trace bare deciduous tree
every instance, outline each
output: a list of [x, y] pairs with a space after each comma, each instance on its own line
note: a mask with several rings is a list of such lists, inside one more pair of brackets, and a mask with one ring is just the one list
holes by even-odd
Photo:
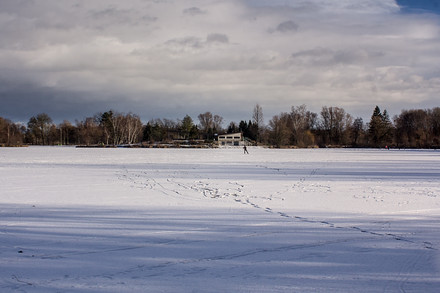
[[290, 119], [291, 139], [293, 144], [301, 147], [305, 147], [314, 144], [314, 140], [311, 134], [311, 130], [314, 126], [316, 124], [317, 114], [311, 112], [307, 110], [306, 105], [296, 106], [292, 106], [290, 115]]
[[204, 112], [206, 113], [199, 114], [198, 117], [200, 125], [200, 129], [204, 134], [207, 139], [212, 139], [215, 132], [223, 131], [222, 130], [223, 117], [222, 117], [218, 115], [214, 115], [210, 112]]
[[213, 129], [217, 132], [218, 132], [222, 131], [223, 117], [222, 117], [218, 115], [214, 115], [213, 120]]
[[123, 122], [123, 133], [121, 134], [123, 138], [123, 142], [127, 144], [133, 144], [139, 141], [143, 126], [139, 116], [131, 113], [129, 113], [124, 117]]
[[32, 136], [35, 140], [33, 141], [37, 144], [44, 144], [42, 145], [48, 144], [48, 135], [49, 135], [52, 124], [52, 120], [49, 116], [49, 115], [45, 113], [41, 113], [36, 116], [31, 117], [28, 123], [28, 128]]
[[289, 126], [289, 122], [290, 118], [288, 113], [282, 113], [279, 115], [275, 115], [269, 122], [270, 136], [269, 134], [270, 143], [278, 147], [280, 147], [288, 144], [289, 142], [289, 132], [290, 134]]
[[99, 124], [94, 117], [87, 117], [82, 121], [78, 121], [76, 122], [76, 126], [78, 130], [78, 144], [82, 144], [91, 145], [98, 144], [102, 142], [101, 140], [103, 132], [102, 129]]
[[211, 112], [206, 112], [202, 114], [197, 115], [200, 123], [200, 128], [203, 132], [207, 133], [209, 130], [213, 128], [214, 124], [213, 116]]
[[326, 106], [322, 108], [321, 114], [321, 118], [322, 118], [320, 127], [323, 134], [324, 135], [323, 140], [324, 143], [327, 143], [339, 145], [348, 143], [347, 139], [347, 132], [352, 124], [352, 118], [350, 114], [346, 113], [344, 109], [337, 107], [326, 107]]
[[253, 123], [256, 127], [256, 138], [257, 142], [261, 142], [262, 132], [263, 134], [264, 128], [264, 124], [263, 111], [262, 107], [258, 104], [257, 103], [254, 107], [253, 111], [252, 120]]
[[20, 145], [23, 143], [24, 137], [24, 129], [19, 125], [14, 123], [7, 119], [0, 117], [0, 145], [4, 145], [8, 146], [15, 145]]

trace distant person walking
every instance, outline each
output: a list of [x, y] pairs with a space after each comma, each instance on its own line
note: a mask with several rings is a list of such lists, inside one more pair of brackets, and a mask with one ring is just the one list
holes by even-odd
[[244, 154], [249, 154], [248, 150], [247, 149], [246, 145], [243, 146]]

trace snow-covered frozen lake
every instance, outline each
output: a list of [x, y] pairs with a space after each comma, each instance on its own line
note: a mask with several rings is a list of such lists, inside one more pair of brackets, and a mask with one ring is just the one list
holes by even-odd
[[397, 150], [327, 149], [277, 150], [251, 147], [247, 156], [240, 149], [80, 149], [69, 147], [30, 147], [26, 148], [0, 148], [0, 292], [358, 292], [440, 292], [440, 152], [432, 150]]

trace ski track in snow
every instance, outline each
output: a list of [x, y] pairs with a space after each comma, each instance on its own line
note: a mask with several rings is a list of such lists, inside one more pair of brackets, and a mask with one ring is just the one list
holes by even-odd
[[[174, 196], [176, 194], [185, 198], [197, 198], [197, 194], [201, 194], [206, 198], [213, 200], [224, 199], [231, 199], [240, 204], [268, 213], [279, 216], [289, 221], [296, 222], [303, 222], [327, 227], [329, 229], [339, 229], [367, 235], [371, 238], [386, 238], [401, 242], [405, 242], [417, 245], [423, 249], [438, 250], [429, 241], [418, 242], [407, 237], [387, 232], [379, 232], [355, 226], [342, 226], [327, 220], [317, 219], [288, 214], [284, 212], [275, 210], [269, 206], [262, 206], [256, 203], [255, 199], [272, 200], [282, 200], [282, 196], [290, 192], [297, 190], [302, 190], [307, 193], [306, 188], [319, 188], [321, 192], [331, 192], [331, 187], [329, 186], [314, 184], [306, 186], [307, 181], [319, 172], [320, 168], [315, 168], [306, 176], [301, 177], [287, 188], [275, 191], [270, 195], [263, 197], [257, 197], [246, 193], [246, 185], [240, 182], [228, 181], [229, 188], [223, 189], [213, 186], [212, 181], [201, 178], [190, 184], [178, 181], [179, 174], [175, 172], [171, 177], [165, 181], [172, 186], [166, 188], [162, 185], [158, 185], [167, 196]], [[323, 246], [338, 243], [354, 241], [360, 241], [356, 238], [346, 238], [325, 242], [321, 242], [313, 244], [278, 247], [270, 249], [265, 248], [246, 251], [230, 255], [213, 256], [206, 259], [202, 259], [194, 260], [194, 262], [223, 260], [237, 258], [255, 254], [266, 253], [272, 251], [284, 251], [308, 248], [318, 246]], [[399, 282], [399, 292], [406, 292], [404, 288], [415, 268], [417, 264], [425, 254], [423, 251], [418, 254], [410, 258], [402, 265], [398, 276]], [[257, 168], [264, 168], [277, 173], [281, 176], [288, 176], [288, 174], [279, 168], [272, 168], [262, 165], [258, 165]], [[182, 190], [195, 192], [195, 195], [184, 195], [176, 190]], [[151, 185], [142, 182], [137, 182], [140, 188]], [[375, 194], [381, 193], [371, 186], [371, 192]], [[382, 196], [376, 195], [373, 200], [381, 201]], [[134, 174], [126, 178], [139, 178]], [[176, 265], [176, 263], [168, 263], [167, 266]], [[148, 177], [144, 179], [148, 182]], [[427, 195], [431, 196], [432, 192]], [[360, 239], [365, 240], [362, 236]], [[387, 291], [386, 287], [383, 291]], [[322, 166], [325, 168], [326, 164]]]
[[[246, 186], [242, 183], [228, 181], [230, 188], [223, 190], [213, 186], [212, 181], [208, 179], [202, 179], [194, 181], [191, 185], [179, 181], [179, 172], [173, 172], [166, 180], [168, 187], [163, 184], [158, 183], [153, 179], [149, 179], [148, 172], [144, 171], [140, 172], [124, 170], [124, 175], [117, 176], [122, 180], [127, 180], [132, 183], [132, 187], [138, 188], [157, 189], [165, 195], [174, 197], [179, 196], [186, 199], [192, 199], [197, 198], [197, 194], [201, 194], [207, 199], [231, 198], [236, 202], [262, 211], [276, 215], [289, 220], [315, 224], [333, 229], [343, 229], [350, 230], [357, 233], [364, 233], [374, 236], [391, 238], [397, 241], [415, 243], [414, 241], [402, 236], [391, 233], [383, 233], [372, 231], [355, 226], [346, 227], [338, 225], [329, 221], [298, 216], [296, 215], [290, 215], [284, 212], [274, 210], [270, 207], [261, 206], [254, 202], [257, 197], [245, 193]], [[296, 189], [304, 190], [306, 181], [318, 172], [321, 168], [315, 168], [306, 176], [300, 177], [298, 181], [294, 183], [289, 187], [283, 190], [278, 190], [269, 196], [258, 197], [258, 199], [269, 200], [282, 199], [282, 195], [290, 192]], [[264, 168], [277, 173], [281, 176], [288, 176], [288, 174], [279, 168], [272, 168], [262, 165], [257, 165], [256, 168]], [[429, 242], [416, 243], [425, 249], [439, 250]], [[318, 187], [320, 191], [331, 192], [331, 187], [327, 186], [313, 184], [308, 187]], [[185, 195], [179, 190], [190, 191], [190, 194]], [[380, 202], [379, 196], [373, 198]], [[429, 192], [427, 196], [432, 196], [433, 192]], [[191, 191], [197, 193], [191, 196]], [[328, 164], [322, 164], [324, 168]], [[372, 186], [370, 190], [375, 190]], [[378, 193], [376, 190], [372, 193]]]

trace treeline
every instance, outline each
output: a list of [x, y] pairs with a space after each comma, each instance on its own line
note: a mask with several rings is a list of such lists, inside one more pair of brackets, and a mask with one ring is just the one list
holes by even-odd
[[223, 117], [207, 112], [199, 115], [199, 124], [195, 124], [190, 116], [186, 115], [182, 120], [154, 119], [144, 125], [138, 115], [131, 113], [125, 114], [110, 110], [84, 119], [73, 124], [69, 121], [64, 121], [57, 126], [48, 114], [44, 113], [31, 117], [26, 125], [17, 124], [7, 119], [0, 117], [0, 146], [41, 145], [107, 145], [111, 146], [122, 145], [130, 145], [142, 143], [170, 142], [176, 140], [201, 140], [212, 141], [216, 138], [216, 134], [224, 131], [222, 127]]
[[382, 112], [376, 105], [369, 122], [365, 123], [362, 118], [354, 118], [343, 109], [338, 107], [323, 107], [319, 115], [307, 110], [305, 105], [292, 107], [290, 112], [274, 116], [269, 122], [267, 133], [267, 140], [269, 144], [279, 147], [286, 147], [290, 146], [307, 147], [313, 146], [326, 147], [332, 146], [337, 147], [345, 146], [356, 147], [383, 147], [406, 148], [440, 148], [440, 108], [426, 109], [402, 110], [401, 114], [394, 116], [392, 121], [386, 109]]
[[44, 113], [31, 117], [25, 126], [0, 117], [0, 145], [7, 146], [32, 145], [113, 145], [150, 144], [180, 140], [196, 140], [208, 142], [215, 141], [217, 134], [241, 132], [249, 140], [261, 145], [283, 148], [288, 147], [366, 147], [429, 148], [440, 148], [440, 108], [404, 110], [391, 119], [387, 111], [375, 106], [369, 122], [364, 122], [362, 118], [354, 118], [341, 107], [323, 107], [319, 114], [309, 111], [305, 105], [293, 106], [289, 112], [283, 112], [271, 118], [268, 123], [264, 125], [262, 108], [257, 104], [254, 109], [250, 121], [231, 122], [227, 127], [223, 127], [223, 117], [207, 112], [198, 115], [198, 124], [187, 114], [182, 120], [154, 119], [143, 125], [139, 116], [132, 113], [125, 114], [113, 111], [107, 111], [74, 123], [65, 120], [57, 126], [48, 115]]

